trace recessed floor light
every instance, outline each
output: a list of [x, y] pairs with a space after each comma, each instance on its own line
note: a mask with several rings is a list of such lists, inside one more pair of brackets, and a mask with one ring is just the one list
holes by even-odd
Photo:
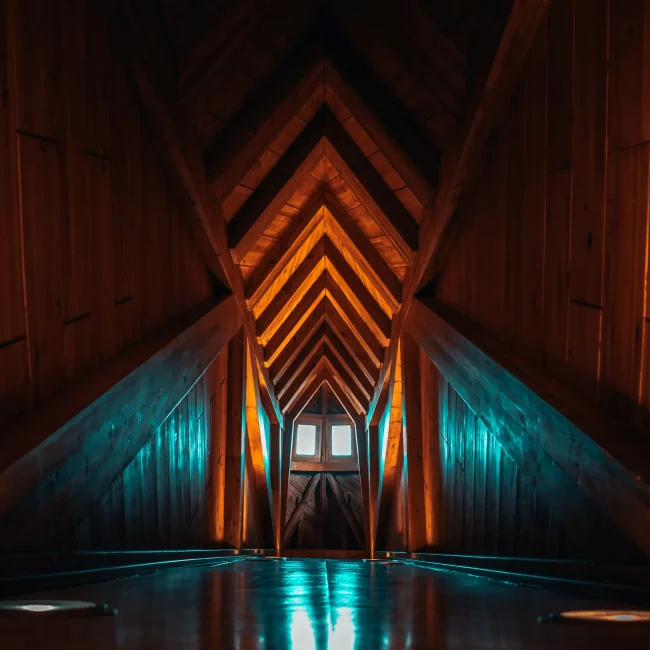
[[114, 615], [118, 612], [106, 605], [83, 601], [45, 600], [17, 600], [13, 601], [0, 601], [0, 617], [15, 616], [51, 616], [55, 615], [94, 616]]
[[589, 623], [593, 622], [600, 623], [650, 623], [650, 611], [636, 610], [577, 610], [575, 611], [567, 611], [538, 618], [540, 622], [570, 622]]

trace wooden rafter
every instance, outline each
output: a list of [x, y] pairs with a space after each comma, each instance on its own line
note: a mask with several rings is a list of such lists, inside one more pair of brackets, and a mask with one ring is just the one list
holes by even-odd
[[252, 308], [276, 281], [281, 273], [292, 272], [288, 265], [290, 260], [294, 259], [309, 237], [316, 229], [322, 218], [323, 197], [320, 187], [315, 194], [293, 220], [275, 243], [267, 252], [246, 281], [246, 296], [249, 301], [249, 304]]
[[252, 167], [262, 154], [307, 101], [322, 82], [323, 75], [322, 48], [321, 41], [310, 32], [299, 41], [280, 64], [263, 83], [253, 99], [236, 115], [234, 119], [214, 140], [207, 148], [205, 157], [206, 173], [209, 182], [214, 184], [217, 197], [223, 201]]
[[328, 111], [321, 109], [299, 135], [279, 161], [265, 177], [258, 187], [237, 212], [228, 225], [228, 242], [236, 261], [241, 261], [291, 197], [306, 174], [310, 172], [323, 156], [324, 152], [323, 141], [330, 123]]
[[335, 352], [347, 369], [357, 385], [367, 396], [368, 401], [372, 395], [374, 386], [371, 380], [367, 378], [359, 361], [349, 350], [336, 329], [326, 317], [325, 322], [325, 333]]
[[358, 414], [365, 413], [367, 408], [367, 399], [361, 389], [356, 385], [347, 369], [336, 354], [330, 340], [325, 340], [324, 356], [328, 363], [330, 371], [349, 400], [354, 406], [355, 412]]
[[322, 478], [321, 473], [314, 473], [310, 478], [304, 491], [299, 504], [297, 504], [289, 520], [286, 525], [284, 536], [284, 541], [285, 545], [288, 543], [296, 528], [300, 522], [304, 514], [304, 512], [309, 502], [312, 498]]
[[122, 30], [114, 37], [122, 48], [126, 43], [125, 61], [130, 68], [143, 110], [156, 135], [161, 157], [166, 164], [177, 190], [187, 205], [191, 228], [199, 243], [199, 249], [210, 259], [218, 258], [226, 279], [235, 297], [248, 337], [265, 378], [265, 382], [280, 423], [283, 417], [264, 363], [264, 354], [261, 346], [257, 340], [254, 319], [247, 307], [241, 270], [234, 264], [228, 249], [224, 216], [219, 205], [215, 205], [208, 199], [210, 192], [203, 171], [202, 157], [196, 134], [192, 132], [182, 109], [170, 91], [169, 86], [150, 73], [149, 68], [156, 69], [151, 63], [145, 45], [148, 40], [139, 27], [128, 0], [120, 0]]
[[429, 143], [427, 138], [406, 112], [393, 94], [388, 91], [372, 70], [338, 30], [334, 26], [327, 34], [325, 54], [327, 58], [325, 72], [327, 83], [348, 107], [364, 129], [390, 161], [424, 206], [434, 190], [438, 175], [439, 153]]
[[428, 267], [435, 262], [435, 258], [449, 229], [455, 227], [460, 220], [454, 218], [463, 198], [469, 194], [478, 180], [488, 139], [505, 114], [507, 105], [522, 70], [539, 25], [547, 10], [548, 0], [514, 0], [482, 92], [469, 117], [459, 129], [452, 149], [444, 155], [447, 166], [441, 175], [441, 183], [430, 207], [425, 210], [420, 237], [419, 250], [410, 273], [405, 278], [402, 307], [394, 316], [390, 342], [366, 420], [371, 420], [389, 368], [396, 355], [398, 340], [415, 293], [421, 285]]
[[296, 389], [285, 395], [284, 399], [279, 400], [284, 412], [292, 410], [296, 402], [300, 396], [300, 391], [301, 387], [308, 384], [310, 377], [318, 373], [325, 363], [325, 345], [321, 342], [318, 347], [308, 351], [308, 356], [294, 380], [294, 384]]

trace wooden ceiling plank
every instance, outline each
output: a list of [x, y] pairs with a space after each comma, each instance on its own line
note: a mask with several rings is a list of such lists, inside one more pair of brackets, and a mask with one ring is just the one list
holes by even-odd
[[384, 354], [384, 349], [378, 339], [359, 313], [349, 300], [337, 282], [333, 280], [332, 276], [327, 273], [326, 280], [326, 287], [328, 296], [333, 306], [349, 327], [354, 332], [375, 365], [379, 368], [383, 362]]
[[429, 142], [426, 136], [406, 112], [392, 92], [388, 90], [362, 58], [339, 31], [335, 30], [327, 34], [325, 53], [327, 57], [325, 71], [326, 81], [350, 110], [370, 137], [389, 160], [422, 204], [425, 205], [434, 190], [438, 177], [439, 153]]
[[246, 296], [251, 307], [255, 305], [261, 295], [265, 293], [278, 276], [289, 260], [294, 257], [316, 226], [318, 220], [322, 218], [322, 207], [323, 203], [322, 192], [320, 188], [313, 197], [295, 218], [265, 255], [246, 281]]
[[271, 302], [256, 320], [258, 334], [264, 343], [268, 341], [299, 302], [314, 282], [321, 274], [325, 267], [325, 238], [321, 237], [296, 270], [288, 279], [282, 288], [275, 296]]
[[119, 6], [121, 15], [117, 21], [115, 39], [118, 47], [125, 50], [124, 59], [132, 75], [134, 84], [144, 113], [155, 135], [162, 161], [166, 166], [177, 191], [187, 205], [191, 231], [199, 238], [199, 250], [210, 251], [212, 256], [218, 258], [226, 279], [235, 297], [246, 331], [264, 375], [269, 394], [280, 423], [283, 417], [264, 363], [264, 353], [257, 339], [253, 317], [246, 304], [243, 279], [240, 269], [234, 264], [228, 249], [224, 216], [220, 205], [209, 200], [210, 193], [202, 168], [202, 157], [198, 137], [192, 130], [182, 108], [176, 100], [168, 83], [151, 74], [150, 69], [158, 69], [148, 54], [146, 47], [148, 39], [138, 24], [128, 0], [121, 0]]
[[328, 158], [354, 193], [367, 209], [406, 262], [410, 263], [418, 246], [418, 225], [378, 172], [368, 160], [351, 137], [330, 113], [332, 124], [325, 142], [325, 152]]
[[297, 43], [272, 74], [263, 83], [253, 98], [217, 136], [206, 149], [205, 156], [206, 174], [209, 182], [214, 184], [217, 197], [221, 202], [227, 197], [307, 101], [323, 81], [322, 45], [310, 33]]
[[228, 225], [228, 243], [236, 262], [241, 261], [291, 197], [305, 177], [322, 158], [324, 150], [322, 144], [324, 136], [330, 125], [328, 111], [321, 109], [291, 145], [287, 151], [237, 212]]
[[386, 289], [389, 293], [396, 309], [402, 301], [402, 286], [400, 280], [349, 214], [343, 208], [332, 192], [326, 191], [323, 196], [324, 206], [334, 219], [326, 219], [333, 230], [346, 237], [359, 254], [365, 261], [370, 273], [374, 274], [376, 278]]
[[353, 304], [359, 304], [384, 337], [389, 338], [391, 330], [391, 319], [383, 310], [335, 245], [326, 236], [325, 241], [325, 254], [329, 263], [327, 267], [329, 272], [340, 276], [351, 293], [347, 296]]
[[322, 368], [325, 362], [324, 349], [324, 345], [322, 342], [317, 349], [313, 350], [309, 359], [296, 378], [294, 382], [295, 388], [289, 395], [285, 394], [284, 398], [280, 400], [281, 405], [284, 412], [290, 411], [300, 397], [302, 388], [310, 383], [310, 378]]
[[443, 169], [441, 175], [442, 181], [433, 199], [431, 208], [426, 207], [420, 237], [420, 246], [412, 268], [405, 277], [402, 308], [394, 315], [391, 339], [375, 390], [368, 414], [368, 422], [372, 417], [389, 368], [397, 353], [397, 343], [414, 296], [424, 279], [430, 265], [435, 267], [435, 260], [445, 237], [451, 236], [448, 231], [459, 226], [462, 220], [454, 217], [461, 202], [472, 190], [479, 177], [488, 139], [505, 115], [510, 98], [526, 62], [527, 56], [540, 24], [548, 8], [548, 0], [514, 0], [500, 38], [496, 52], [482, 90], [456, 135], [454, 146], [444, 156], [447, 169]]
[[273, 364], [276, 357], [290, 343], [295, 332], [309, 316], [312, 311], [316, 308], [320, 300], [325, 297], [326, 287], [326, 273], [323, 273], [306, 293], [274, 334], [264, 346], [265, 354], [268, 364]]

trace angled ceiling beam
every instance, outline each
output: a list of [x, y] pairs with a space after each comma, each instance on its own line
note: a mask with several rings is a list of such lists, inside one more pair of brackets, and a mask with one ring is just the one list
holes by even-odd
[[366, 376], [360, 363], [348, 349], [346, 345], [342, 340], [340, 335], [327, 318], [325, 318], [325, 333], [334, 351], [344, 365], [359, 388], [363, 391], [366, 396], [366, 403], [372, 397], [374, 385]]
[[328, 296], [332, 305], [343, 319], [347, 325], [355, 334], [376, 367], [379, 368], [383, 362], [385, 349], [372, 330], [356, 308], [349, 300], [337, 281], [328, 273], [326, 277], [326, 287]]
[[276, 358], [292, 340], [295, 334], [303, 323], [309, 318], [310, 314], [314, 311], [321, 300], [325, 297], [326, 289], [326, 273], [322, 273], [319, 277], [305, 294], [300, 301], [283, 322], [264, 347], [266, 359], [269, 364], [274, 364]]
[[346, 395], [354, 407], [356, 414], [359, 415], [366, 412], [367, 408], [367, 399], [364, 394], [359, 388], [353, 380], [348, 371], [335, 353], [331, 341], [327, 340], [325, 342], [324, 356], [327, 361], [332, 375], [338, 382], [341, 389]]
[[402, 296], [402, 286], [399, 279], [351, 216], [345, 210], [331, 192], [325, 191], [323, 195], [323, 203], [326, 210], [325, 217], [326, 231], [333, 241], [335, 237], [346, 240], [361, 257], [364, 264], [364, 269], [370, 277], [374, 276], [377, 282], [384, 286], [389, 295], [385, 297], [394, 309], [398, 309]]
[[115, 41], [118, 47], [126, 49], [125, 62], [131, 71], [144, 113], [155, 134], [161, 157], [169, 171], [171, 179], [180, 195], [188, 206], [188, 217], [191, 222], [191, 229], [200, 240], [200, 249], [209, 252], [212, 258], [218, 258], [226, 279], [234, 295], [257, 360], [262, 370], [273, 406], [280, 423], [283, 417], [264, 363], [264, 354], [261, 346], [257, 340], [254, 319], [246, 304], [243, 280], [240, 269], [235, 266], [228, 249], [225, 221], [220, 205], [216, 205], [208, 199], [210, 191], [202, 171], [202, 160], [197, 136], [192, 131], [182, 109], [166, 83], [149, 72], [158, 68], [149, 58], [145, 46], [148, 38], [141, 31], [128, 0], [120, 0], [121, 19], [116, 27]]
[[284, 535], [284, 544], [287, 545], [290, 539], [301, 520], [305, 510], [321, 480], [322, 480], [323, 474], [316, 472], [310, 478], [306, 486], [299, 504], [297, 504], [286, 525]]
[[270, 367], [269, 371], [272, 378], [277, 387], [293, 362], [304, 346], [314, 333], [325, 320], [325, 308], [326, 298], [320, 300], [317, 306], [294, 334]]
[[315, 281], [323, 272], [325, 268], [325, 238], [321, 237], [297, 268], [288, 278], [286, 282], [270, 303], [258, 317], [256, 322], [258, 334], [264, 343], [270, 339], [278, 328], [304, 296]]
[[374, 386], [378, 374], [378, 370], [355, 331], [349, 327], [346, 321], [339, 313], [330, 300], [328, 296], [324, 303], [326, 321], [336, 333], [342, 343], [358, 364], [367, 380]]
[[320, 320], [320, 324], [313, 333], [311, 333], [308, 339], [303, 342], [291, 365], [276, 384], [276, 390], [278, 395], [281, 400], [286, 392], [290, 389], [294, 381], [312, 357], [321, 347], [324, 341], [325, 331], [324, 315]]
[[202, 94], [231, 55], [255, 30], [272, 3], [258, 0], [254, 2], [236, 2], [228, 4], [219, 14], [219, 19], [212, 22], [191, 49], [186, 58], [186, 62], [179, 81], [179, 92], [184, 102], [192, 103], [197, 96]]
[[322, 108], [291, 145], [287, 151], [262, 181], [258, 187], [232, 218], [228, 225], [228, 242], [237, 263], [242, 260], [291, 197], [301, 182], [305, 174], [309, 173], [324, 155], [323, 140], [330, 123], [328, 110]]
[[289, 264], [297, 255], [299, 251], [306, 243], [322, 219], [323, 197], [321, 188], [319, 188], [311, 199], [300, 211], [275, 243], [267, 252], [246, 281], [246, 296], [251, 307], [255, 306], [262, 296], [267, 293], [279, 278], [280, 274], [289, 274], [293, 272]]
[[364, 538], [353, 511], [345, 498], [343, 491], [334, 474], [327, 473], [326, 476], [328, 482], [343, 514], [358, 544], [362, 547], [364, 546]]
[[325, 143], [325, 152], [328, 158], [354, 193], [368, 210], [396, 249], [407, 263], [411, 261], [418, 248], [418, 225], [404, 206], [394, 194], [379, 173], [368, 160], [348, 133], [325, 106], [330, 125]]
[[398, 342], [409, 308], [430, 264], [435, 263], [435, 257], [448, 230], [454, 226], [456, 211], [463, 198], [471, 192], [478, 180], [488, 139], [505, 115], [508, 103], [523, 68], [540, 23], [547, 10], [549, 0], [514, 0], [482, 92], [471, 113], [460, 128], [453, 147], [444, 153], [446, 168], [441, 175], [441, 183], [430, 208], [426, 209], [423, 218], [423, 227], [420, 232], [420, 247], [412, 268], [405, 278], [402, 307], [393, 318], [392, 336], [367, 417], [367, 424], [371, 419], [388, 370], [396, 355]]
[[365, 318], [367, 314], [369, 324], [378, 337], [386, 337], [381, 342], [386, 345], [391, 332], [391, 319], [382, 308], [375, 298], [368, 290], [355, 271], [328, 237], [324, 239], [324, 252], [327, 259], [327, 271], [339, 282], [339, 286], [344, 290], [350, 301]]
[[335, 28], [328, 30], [325, 46], [326, 61], [325, 74], [327, 83], [350, 110], [360, 124], [392, 164], [423, 205], [427, 203], [434, 190], [438, 179], [439, 153], [429, 142], [427, 137], [405, 111], [398, 99], [384, 85], [342, 34]]
[[325, 347], [323, 342], [320, 342], [319, 346], [309, 351], [309, 355], [307, 360], [300, 371], [295, 378], [293, 384], [294, 390], [286, 392], [280, 400], [281, 406], [284, 412], [290, 411], [300, 396], [301, 388], [309, 383], [310, 377], [322, 367], [325, 362]]
[[214, 184], [217, 196], [221, 201], [225, 199], [313, 94], [323, 81], [322, 42], [319, 37], [311, 31], [298, 42], [280, 64], [263, 83], [252, 100], [244, 107], [206, 149], [205, 158], [206, 173], [209, 182]]

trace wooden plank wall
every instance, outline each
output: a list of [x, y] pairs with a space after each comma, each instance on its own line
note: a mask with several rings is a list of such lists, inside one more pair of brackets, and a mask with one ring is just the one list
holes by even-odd
[[202, 547], [215, 540], [208, 526], [208, 514], [210, 474], [210, 423], [212, 419], [211, 407], [216, 389], [211, 380], [212, 373], [207, 371], [157, 431], [152, 432], [151, 437], [129, 464], [116, 479], [108, 492], [92, 506], [88, 514], [68, 537], [64, 530], [58, 547], [69, 549], [179, 548]]
[[436, 426], [439, 448], [439, 465], [433, 469], [439, 476], [440, 491], [430, 496], [436, 517], [432, 544], [449, 552], [510, 556], [564, 558], [585, 556], [585, 550], [577, 546], [568, 536], [558, 517], [537, 493], [535, 487], [526, 480], [513, 460], [500, 444], [498, 438], [468, 406], [430, 360], [424, 358], [421, 363], [426, 366], [426, 374], [432, 378], [428, 411], [437, 421]]
[[[320, 549], [339, 550], [358, 549], [358, 545], [330, 487], [327, 483], [325, 492], [326, 506], [324, 526], [321, 521], [323, 506], [321, 502], [321, 484], [317, 489], [306, 508], [301, 522], [298, 526], [287, 548], [292, 549]], [[363, 510], [359, 472], [334, 472], [353, 513], [360, 525], [363, 521]], [[300, 501], [307, 485], [313, 473], [305, 472], [291, 472], [290, 476], [287, 511], [287, 523]], [[320, 480], [326, 481], [324, 472]]]
[[0, 4], [0, 314], [0, 425], [41, 404], [68, 383], [83, 376], [161, 325], [212, 296], [212, 285], [182, 220], [183, 214], [155, 154], [155, 149], [111, 42], [110, 26], [102, 14], [101, 3], [49, 0], [9, 0]]
[[636, 424], [649, 424], [650, 374], [648, 283], [648, 184], [650, 168], [650, 69], [646, 57], [650, 39], [650, 4], [644, 0], [612, 2], [605, 0], [551, 0], [548, 20], [543, 23], [501, 132], [496, 137], [480, 188], [466, 208], [466, 225], [454, 246], [438, 286], [438, 298], [469, 316], [523, 355]]

